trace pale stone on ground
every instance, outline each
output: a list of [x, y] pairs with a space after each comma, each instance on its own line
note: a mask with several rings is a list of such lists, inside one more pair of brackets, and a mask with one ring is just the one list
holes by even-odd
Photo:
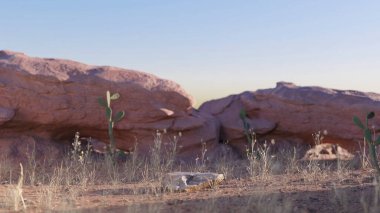
[[335, 144], [323, 143], [325, 144], [320, 144], [307, 151], [303, 159], [304, 160], [352, 160], [354, 157], [354, 155], [350, 153], [345, 149]]
[[205, 188], [209, 188], [220, 183], [224, 180], [224, 176], [223, 174], [211, 173], [204, 173], [182, 172], [174, 172], [172, 173], [168, 173], [164, 178], [164, 182], [163, 184], [165, 188], [171, 191], [184, 191], [188, 192], [200, 190]]

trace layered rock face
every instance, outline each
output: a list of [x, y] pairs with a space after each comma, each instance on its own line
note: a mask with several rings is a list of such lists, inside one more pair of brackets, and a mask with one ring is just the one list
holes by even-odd
[[[354, 115], [364, 118], [366, 112], [373, 111], [380, 116], [380, 95], [372, 93], [365, 93], [354, 91], [345, 91], [321, 88], [322, 87], [299, 87], [291, 83], [279, 82], [275, 89], [266, 89], [253, 92], [246, 92], [236, 95], [232, 95], [225, 98], [210, 101], [203, 104], [200, 108], [201, 112], [209, 113], [217, 117], [221, 124], [221, 140], [228, 141], [230, 145], [244, 153], [247, 142], [244, 134], [243, 123], [239, 116], [240, 111], [243, 109], [247, 112], [247, 121], [257, 135], [259, 139], [265, 140], [275, 139], [279, 144], [287, 142], [296, 142], [306, 144], [313, 144], [313, 139], [312, 134], [320, 131], [327, 130], [329, 135], [325, 136], [324, 142], [339, 144], [350, 150], [356, 149], [359, 141], [363, 140], [362, 132], [354, 125], [352, 120]], [[374, 124], [375, 129], [380, 126]]]
[[208, 142], [211, 146], [215, 146], [218, 134], [218, 123], [211, 115], [193, 110], [193, 99], [176, 83], [146, 73], [106, 66], [93, 66], [67, 60], [34, 58], [20, 53], [5, 51], [0, 51], [0, 140], [4, 139], [23, 137], [30, 137], [36, 140], [46, 140], [59, 142], [72, 140], [76, 131], [80, 132], [82, 137], [90, 137], [99, 141], [108, 142], [107, 125], [104, 109], [97, 102], [98, 97], [104, 97], [107, 90], [120, 93], [120, 99], [112, 102], [112, 108], [116, 111], [124, 110], [126, 114], [125, 118], [114, 127], [115, 135], [118, 149], [130, 150], [136, 141], [141, 151], [147, 152], [153, 140], [156, 131], [165, 129], [171, 134], [183, 133], [179, 144], [183, 147], [180, 153], [183, 157], [192, 157], [193, 149], [200, 149], [200, 140]]
[[[3, 154], [12, 154], [26, 151], [25, 145], [31, 148], [35, 143], [38, 152], [42, 153], [47, 145], [54, 150], [59, 143], [72, 141], [76, 131], [80, 132], [82, 137], [91, 137], [93, 141], [108, 142], [107, 122], [104, 109], [98, 104], [97, 99], [105, 96], [107, 90], [120, 93], [120, 99], [112, 102], [112, 108], [116, 111], [125, 110], [126, 117], [114, 127], [117, 147], [124, 150], [132, 150], [136, 141], [141, 152], [148, 153], [153, 141], [156, 130], [167, 130], [168, 137], [182, 133], [178, 146], [182, 147], [178, 157], [189, 160], [193, 160], [200, 155], [202, 146], [201, 141], [206, 143], [209, 157], [222, 153], [225, 146], [217, 142], [226, 142], [244, 155], [247, 143], [242, 121], [239, 115], [242, 109], [247, 112], [246, 120], [257, 135], [259, 141], [275, 139], [277, 145], [292, 144], [313, 144], [312, 134], [320, 131], [327, 130], [324, 143], [338, 144], [350, 151], [357, 148], [358, 142], [362, 140], [362, 133], [352, 122], [353, 115], [364, 117], [368, 111], [373, 111], [380, 116], [380, 95], [353, 91], [344, 91], [313, 87], [299, 87], [291, 83], [279, 82], [275, 88], [243, 93], [204, 103], [199, 110], [193, 109], [193, 99], [176, 83], [145, 73], [113, 67], [87, 65], [68, 60], [35, 58], [19, 53], [7, 51], [0, 51], [0, 146]], [[58, 153], [52, 149], [49, 153]], [[374, 124], [375, 131], [379, 126]]]

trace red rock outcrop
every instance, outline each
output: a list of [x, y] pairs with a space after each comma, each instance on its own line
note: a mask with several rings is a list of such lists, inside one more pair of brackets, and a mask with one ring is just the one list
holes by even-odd
[[[9, 51], [0, 51], [0, 145], [3, 154], [25, 150], [22, 144], [31, 145], [35, 143], [38, 151], [38, 144], [45, 146], [51, 142], [56, 142], [54, 148], [59, 143], [72, 141], [76, 130], [84, 137], [91, 137], [96, 141], [108, 142], [107, 123], [104, 110], [97, 102], [98, 97], [104, 97], [107, 90], [120, 93], [120, 99], [112, 102], [112, 108], [116, 111], [124, 110], [126, 114], [125, 119], [116, 124], [114, 131], [118, 149], [131, 150], [137, 141], [140, 151], [147, 153], [153, 142], [155, 131], [166, 129], [170, 136], [182, 132], [179, 146], [183, 147], [178, 155], [185, 159], [194, 159], [200, 154], [201, 141], [206, 142], [209, 156], [217, 154], [222, 146], [218, 145], [217, 141], [228, 141], [230, 145], [244, 153], [247, 143], [239, 113], [243, 108], [247, 113], [247, 121], [261, 140], [275, 139], [279, 145], [294, 142], [305, 144], [313, 144], [312, 133], [322, 130], [327, 130], [328, 134], [323, 142], [338, 144], [352, 151], [362, 139], [361, 131], [353, 123], [351, 118], [355, 115], [362, 117], [369, 111], [373, 111], [380, 116], [380, 94], [328, 89], [317, 87], [299, 87], [289, 83], [279, 82], [276, 88], [243, 93], [204, 103], [199, 110], [193, 109], [193, 99], [176, 83], [145, 73], [113, 67], [87, 65], [68, 60], [35, 58]], [[374, 127], [378, 127], [375, 122]]]
[[[254, 92], [246, 92], [236, 95], [232, 95], [225, 98], [210, 101], [203, 104], [200, 108], [201, 112], [209, 113], [217, 117], [221, 124], [221, 140], [228, 141], [230, 145], [244, 152], [247, 143], [243, 129], [243, 124], [239, 116], [240, 110], [244, 109], [247, 113], [247, 120], [250, 125], [257, 134], [259, 139], [265, 139], [269, 140], [273, 138], [281, 144], [285, 141], [312, 144], [313, 142], [312, 134], [318, 131], [327, 130], [329, 135], [325, 136], [324, 142], [338, 144], [351, 150], [356, 149], [359, 141], [362, 141], [362, 133], [353, 123], [353, 116], [356, 115], [362, 118], [366, 115], [366, 112], [373, 111], [380, 116], [380, 95], [372, 93], [366, 93], [355, 91], [347, 91], [328, 89], [317, 87], [299, 87], [291, 83], [279, 82], [275, 89], [270, 89], [258, 90]], [[380, 121], [379, 117], [376, 121]]]
[[135, 142], [139, 143], [139, 148], [146, 153], [153, 140], [154, 131], [166, 129], [170, 133], [182, 132], [181, 144], [182, 148], [180, 155], [187, 157], [192, 157], [193, 149], [200, 149], [200, 141], [202, 140], [214, 147], [218, 134], [218, 125], [213, 116], [193, 110], [193, 99], [177, 84], [171, 81], [162, 79], [150, 74], [108, 66], [91, 66], [68, 60], [35, 58], [23, 54], [9, 51], [0, 51], [0, 139], [24, 136], [59, 142], [64, 141], [71, 141], [76, 131], [80, 132], [81, 136], [94, 138], [100, 141], [108, 142], [106, 117], [104, 110], [97, 102], [98, 97], [104, 97], [107, 90], [120, 93], [121, 99], [112, 102], [112, 108], [116, 111], [124, 110], [126, 114], [125, 118], [115, 126], [115, 135], [118, 148], [126, 150], [131, 149]]

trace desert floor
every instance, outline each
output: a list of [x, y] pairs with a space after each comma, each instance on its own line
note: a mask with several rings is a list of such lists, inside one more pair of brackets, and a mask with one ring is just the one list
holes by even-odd
[[[157, 181], [140, 181], [127, 183], [117, 182], [109, 184], [63, 185], [24, 185], [22, 189], [24, 198], [28, 212], [62, 211], [67, 212], [311, 212], [376, 212], [380, 211], [379, 196], [380, 187], [374, 177], [374, 172], [369, 169], [352, 170], [346, 169], [335, 170], [330, 167], [327, 171], [316, 167], [308, 171], [304, 170], [293, 174], [280, 174], [260, 175], [253, 177], [229, 177], [219, 185], [194, 192], [166, 192], [161, 190]], [[6, 205], [12, 197], [9, 193], [16, 184], [3, 183], [0, 187], [0, 198], [2, 206], [1, 211], [8, 212], [14, 209], [12, 205]], [[19, 208], [22, 209], [21, 203]]]

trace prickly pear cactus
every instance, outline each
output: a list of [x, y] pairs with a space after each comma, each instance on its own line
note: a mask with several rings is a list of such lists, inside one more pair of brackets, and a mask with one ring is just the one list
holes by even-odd
[[240, 109], [240, 113], [239, 115], [241, 120], [242, 120], [244, 131], [244, 133], [246, 137], [248, 143], [251, 143], [252, 141], [251, 129], [250, 125], [247, 121], [247, 115], [245, 110], [243, 108], [241, 111]]
[[380, 169], [378, 161], [377, 156], [376, 146], [380, 145], [380, 136], [375, 139], [375, 134], [372, 134], [371, 130], [369, 126], [369, 120], [373, 119], [375, 117], [375, 113], [373, 112], [369, 112], [366, 117], [366, 121], [364, 125], [361, 120], [357, 117], [355, 116], [353, 117], [353, 121], [356, 125], [357, 126], [363, 130], [363, 134], [366, 141], [369, 147], [369, 151], [371, 162], [372, 167], [377, 170], [378, 175], [380, 175]]
[[113, 112], [111, 106], [111, 101], [116, 100], [120, 98], [120, 94], [118, 93], [111, 94], [108, 90], [106, 93], [106, 99], [102, 98], [98, 98], [98, 101], [101, 106], [105, 108], [106, 116], [108, 123], [108, 132], [110, 140], [110, 145], [109, 150], [112, 155], [114, 155], [116, 150], [116, 146], [113, 132], [113, 128], [115, 124], [115, 123], [119, 122], [123, 119], [125, 115], [125, 111], [120, 111], [113, 115]]

